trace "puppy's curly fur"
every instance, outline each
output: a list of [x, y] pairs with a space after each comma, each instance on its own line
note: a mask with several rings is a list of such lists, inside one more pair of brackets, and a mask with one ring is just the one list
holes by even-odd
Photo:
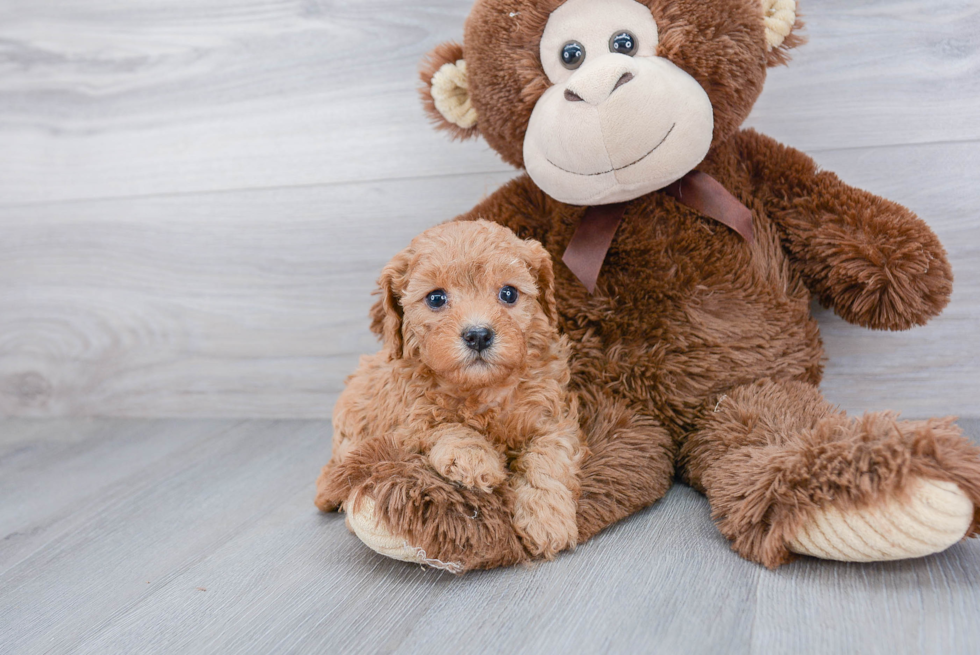
[[[316, 505], [325, 512], [359, 500], [350, 498], [353, 480], [362, 478], [356, 464], [369, 452], [381, 448], [395, 451], [395, 459], [424, 455], [429, 466], [444, 479], [475, 494], [496, 495], [528, 554], [548, 558], [577, 543], [576, 506], [580, 491], [578, 472], [584, 450], [574, 397], [569, 393], [568, 341], [558, 333], [551, 258], [538, 242], [522, 240], [500, 224], [483, 221], [444, 223], [421, 234], [384, 268], [379, 281], [381, 300], [373, 314], [373, 329], [383, 337], [384, 351], [363, 358], [335, 406], [332, 457], [317, 481]], [[475, 327], [492, 330], [492, 344], [479, 351], [465, 343], [464, 334]], [[434, 308], [426, 301], [432, 291], [445, 292], [446, 304]], [[518, 290], [516, 303], [501, 301], [500, 292], [505, 285]]]

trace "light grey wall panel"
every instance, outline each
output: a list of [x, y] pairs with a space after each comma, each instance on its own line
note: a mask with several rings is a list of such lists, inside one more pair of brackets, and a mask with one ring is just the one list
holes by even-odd
[[[360, 354], [377, 349], [366, 320], [374, 280], [383, 263], [422, 229], [465, 210], [510, 173], [342, 185], [1, 208], [0, 286], [0, 411], [13, 415], [58, 415], [329, 416], [331, 401]], [[980, 166], [980, 150], [967, 143], [824, 152], [817, 158], [850, 181], [904, 202], [927, 217], [949, 249], [956, 277], [953, 301], [942, 316], [927, 326], [902, 333], [871, 332], [842, 322], [827, 311], [820, 313], [829, 360], [824, 385], [826, 396], [850, 410], [898, 408], [910, 416], [955, 413], [977, 416], [975, 399], [980, 385], [980, 233], [973, 217], [980, 215], [980, 198], [968, 192], [972, 172]], [[896, 166], [913, 171], [917, 184], [908, 184], [909, 172], [893, 173]]]
[[0, 208], [0, 279], [7, 281], [0, 289], [0, 412], [18, 415], [120, 415], [329, 416], [332, 397], [361, 354], [379, 347], [366, 328], [374, 281], [383, 264], [421, 230], [469, 208], [486, 188], [485, 176], [462, 176], [451, 183], [455, 194], [440, 194], [446, 180], [396, 181], [302, 188]]
[[[370, 289], [381, 265], [419, 230], [463, 211], [515, 174], [480, 141], [459, 145], [431, 131], [418, 105], [414, 69], [420, 57], [437, 42], [459, 37], [470, 0], [427, 0], [424, 4], [378, 0], [220, 0], [68, 3], [63, 0], [0, 1], [0, 413], [25, 416], [90, 415], [323, 417], [358, 355], [377, 347], [365, 328]], [[980, 252], [980, 6], [966, 1], [910, 2], [801, 2], [810, 38], [789, 67], [774, 69], [750, 124], [814, 155], [846, 180], [906, 203], [933, 225], [949, 249], [957, 279], [953, 303], [933, 325], [901, 334], [869, 333], [821, 313], [830, 361], [824, 386], [828, 397], [849, 409], [896, 408], [915, 416], [937, 413], [978, 414], [974, 399], [980, 389]]]
[[[63, 0], [5, 1], [0, 13], [0, 204], [311, 184], [508, 170], [481, 141], [460, 146], [432, 136], [415, 94], [417, 60], [440, 40], [460, 39], [470, 0], [428, 0], [418, 3], [371, 0], [200, 0], [71, 3]], [[789, 68], [775, 70], [751, 123], [794, 145], [814, 151], [830, 148], [980, 139], [977, 80], [980, 9], [970, 0], [934, 0], [930, 2], [802, 0], [811, 42], [799, 50]]]

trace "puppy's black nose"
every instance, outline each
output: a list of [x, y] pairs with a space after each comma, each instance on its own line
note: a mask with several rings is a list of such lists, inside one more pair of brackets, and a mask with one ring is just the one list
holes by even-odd
[[462, 338], [467, 347], [477, 352], [481, 352], [490, 347], [493, 341], [494, 333], [491, 329], [484, 327], [475, 327], [465, 330], [462, 335]]

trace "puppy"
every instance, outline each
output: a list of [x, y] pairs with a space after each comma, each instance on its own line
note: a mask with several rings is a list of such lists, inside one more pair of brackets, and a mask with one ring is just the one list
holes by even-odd
[[499, 485], [508, 484], [513, 492], [513, 526], [531, 555], [549, 558], [577, 542], [576, 505], [579, 494], [578, 472], [584, 449], [574, 397], [569, 393], [568, 340], [558, 334], [551, 258], [538, 242], [521, 240], [506, 227], [487, 221], [444, 223], [419, 235], [383, 269], [379, 282], [381, 299], [372, 311], [373, 329], [383, 337], [384, 350], [362, 358], [335, 407], [332, 457], [317, 481], [317, 507], [330, 512], [348, 500], [349, 485], [339, 484], [331, 472], [357, 449], [378, 438], [396, 439], [401, 448], [426, 455], [432, 468], [442, 477], [459, 485], [489, 493]]

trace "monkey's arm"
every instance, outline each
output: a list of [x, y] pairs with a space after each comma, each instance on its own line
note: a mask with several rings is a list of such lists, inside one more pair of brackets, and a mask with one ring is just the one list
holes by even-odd
[[831, 172], [821, 171], [810, 157], [750, 129], [737, 135], [741, 156], [749, 169], [755, 196], [764, 203], [768, 216], [778, 228], [785, 249], [810, 290], [826, 305], [847, 321], [874, 329], [902, 330], [923, 324], [940, 312], [948, 302], [952, 287], [952, 272], [943, 247], [931, 229], [910, 210], [868, 192], [847, 185]]

